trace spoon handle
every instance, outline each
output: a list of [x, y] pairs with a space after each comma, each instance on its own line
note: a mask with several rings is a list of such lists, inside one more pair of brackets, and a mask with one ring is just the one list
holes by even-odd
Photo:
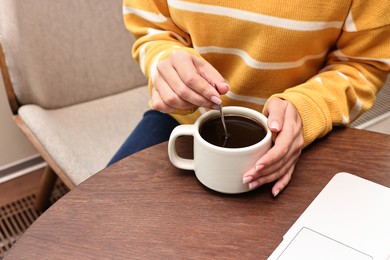
[[225, 134], [225, 138], [229, 137], [228, 136], [228, 134], [225, 121], [224, 116], [222, 109], [222, 105], [219, 105], [219, 107], [221, 119], [223, 126]]

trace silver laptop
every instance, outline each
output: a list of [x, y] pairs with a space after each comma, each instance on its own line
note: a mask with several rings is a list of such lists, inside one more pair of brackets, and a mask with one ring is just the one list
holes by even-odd
[[284, 236], [283, 240], [267, 260], [361, 260], [390, 260], [390, 188], [375, 183], [348, 173], [343, 172], [335, 175]]

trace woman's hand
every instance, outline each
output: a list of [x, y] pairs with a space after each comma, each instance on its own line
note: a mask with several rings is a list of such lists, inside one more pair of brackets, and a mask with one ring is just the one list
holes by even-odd
[[258, 160], [252, 169], [251, 169], [243, 175], [243, 183], [248, 184], [249, 188], [253, 189], [267, 183], [277, 180], [272, 189], [272, 193], [275, 197], [285, 188], [291, 179], [296, 163], [304, 145], [303, 133], [301, 119], [296, 109], [290, 102], [277, 98], [273, 98], [267, 101], [265, 111], [265, 115], [268, 116], [268, 125], [272, 132], [276, 134], [274, 145], [267, 153]]
[[188, 52], [179, 50], [171, 53], [169, 57], [163, 60], [158, 63], [156, 73], [153, 77], [153, 81], [154, 87], [152, 91], [152, 105], [154, 109], [167, 113], [174, 113], [178, 110], [192, 111], [199, 107], [205, 107], [215, 109], [221, 103], [220, 94], [226, 94], [229, 88], [221, 74], [210, 64], [204, 60], [199, 58]]

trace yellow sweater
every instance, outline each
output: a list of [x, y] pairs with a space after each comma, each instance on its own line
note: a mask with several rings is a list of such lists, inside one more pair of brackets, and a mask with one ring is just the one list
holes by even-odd
[[[376, 94], [383, 85], [390, 67], [390, 6], [388, 0], [312, 0], [274, 1], [232, 0], [124, 0], [123, 12], [126, 27], [137, 39], [133, 47], [133, 55], [148, 78], [152, 78], [157, 61], [164, 59], [175, 49], [183, 49], [202, 57], [214, 66], [229, 83], [230, 91], [222, 97], [224, 106], [234, 105], [249, 107], [261, 112], [267, 99], [274, 96], [290, 101], [297, 109], [302, 119], [304, 137], [306, 145], [328, 133], [334, 125], [348, 125], [358, 116], [373, 105]], [[172, 115], [181, 123], [192, 123], [205, 110], [201, 108], [191, 114], [183, 115]], [[149, 88], [154, 87], [149, 79]]]

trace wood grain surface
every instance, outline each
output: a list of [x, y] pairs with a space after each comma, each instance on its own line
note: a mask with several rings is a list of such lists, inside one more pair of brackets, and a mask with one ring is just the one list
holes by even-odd
[[[175, 168], [170, 162], [167, 155], [167, 143], [160, 144], [128, 157], [93, 176], [67, 194], [44, 213], [26, 232], [4, 258], [8, 259], [266, 259], [281, 241], [284, 234], [333, 176], [340, 171], [349, 172], [386, 186], [390, 187], [390, 136], [356, 129], [337, 129], [305, 149], [298, 163], [292, 180], [287, 188], [275, 199], [271, 194], [271, 185], [266, 185], [248, 193], [237, 195], [225, 195], [211, 191], [198, 182], [192, 171], [185, 171]], [[190, 157], [192, 149], [192, 139], [184, 138], [178, 143], [180, 154]]]

